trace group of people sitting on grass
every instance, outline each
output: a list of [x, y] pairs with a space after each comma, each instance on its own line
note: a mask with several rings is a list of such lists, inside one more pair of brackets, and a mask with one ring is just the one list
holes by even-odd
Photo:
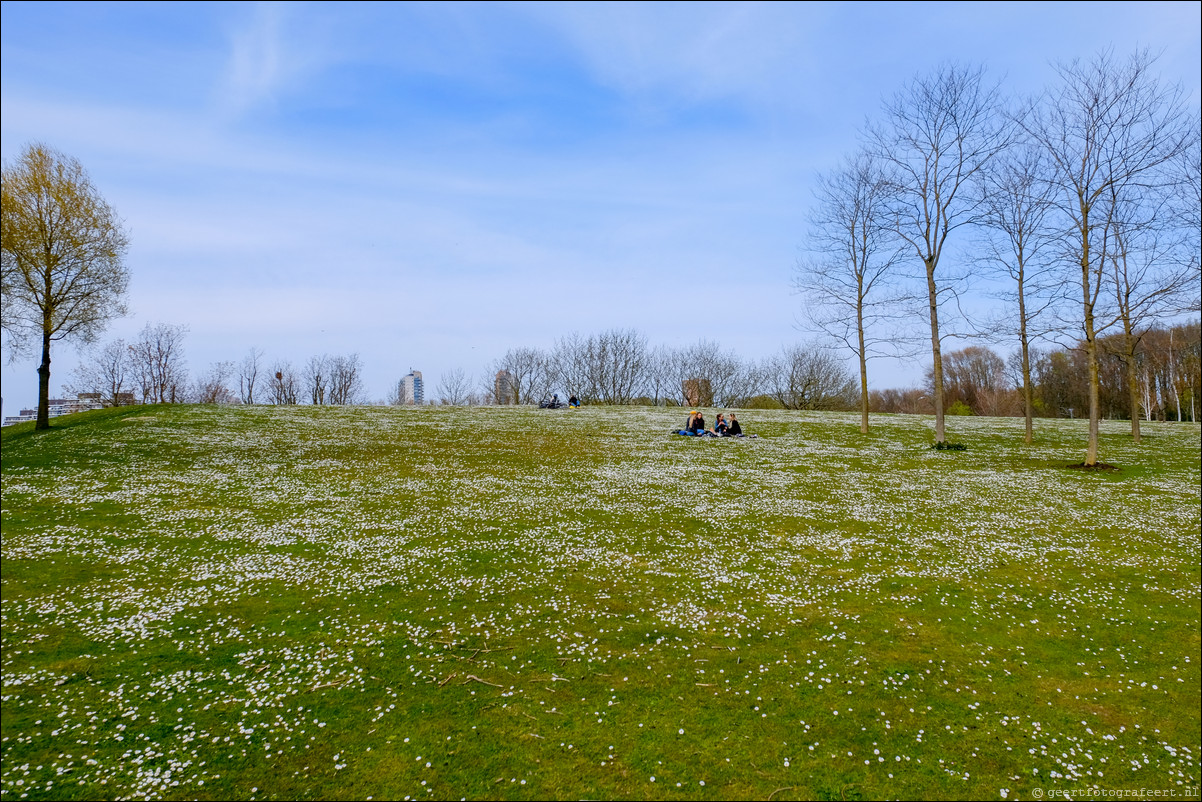
[[718, 413], [712, 429], [707, 429], [703, 415], [697, 410], [691, 410], [685, 428], [676, 432], [681, 435], [705, 437], [744, 437], [741, 426], [732, 411], [728, 417], [722, 413]]

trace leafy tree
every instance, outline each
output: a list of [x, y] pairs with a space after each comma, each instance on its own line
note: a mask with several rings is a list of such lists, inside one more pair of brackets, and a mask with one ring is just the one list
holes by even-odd
[[49, 429], [49, 395], [52, 341], [65, 340], [92, 343], [111, 320], [127, 313], [123, 300], [130, 277], [124, 259], [129, 242], [122, 223], [91, 181], [79, 161], [38, 142], [27, 146], [13, 164], [3, 166], [0, 289], [3, 330], [12, 337], [14, 358], [36, 341], [40, 342], [39, 395], [36, 429]]

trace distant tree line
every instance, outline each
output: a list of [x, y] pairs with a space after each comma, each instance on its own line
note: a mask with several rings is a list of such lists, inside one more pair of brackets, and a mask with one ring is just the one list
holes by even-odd
[[583, 404], [751, 407], [755, 406], [794, 409], [844, 409], [855, 402], [854, 385], [845, 365], [836, 354], [815, 344], [799, 344], [783, 347], [779, 353], [758, 361], [743, 359], [733, 352], [705, 339], [684, 347], [651, 346], [644, 335], [635, 329], [615, 329], [595, 334], [571, 334], [559, 339], [550, 350], [530, 347], [511, 348], [489, 368], [478, 396], [481, 402], [497, 404], [537, 404], [558, 393], [562, 400], [574, 396]]
[[[478, 386], [460, 367], [444, 371], [431, 400], [442, 405], [537, 405], [555, 394], [593, 405], [712, 406], [743, 408], [852, 411], [860, 408], [860, 387], [832, 344], [794, 343], [763, 359], [746, 359], [707, 340], [680, 347], [649, 345], [646, 336], [634, 329], [614, 329], [597, 334], [564, 336], [550, 348], [514, 347], [488, 366]], [[385, 400], [368, 401], [363, 386], [363, 365], [358, 355], [313, 356], [299, 368], [286, 359], [268, 363], [262, 350], [252, 347], [240, 362], [216, 361], [193, 379], [188, 376], [184, 346], [186, 326], [148, 323], [132, 343], [119, 339], [92, 348], [74, 370], [67, 392], [98, 394], [106, 405], [169, 403], [300, 405], [409, 404], [400, 381]], [[1202, 409], [1202, 326], [1191, 324], [1145, 329], [1136, 347], [1139, 414], [1144, 420], [1197, 421]], [[976, 345], [944, 354], [944, 407], [948, 415], [1023, 416], [1025, 411], [1021, 357], [1017, 350], [1005, 358], [989, 346]], [[1080, 418], [1088, 408], [1089, 372], [1083, 348], [1033, 349], [1029, 355], [1035, 417]], [[1113, 420], [1129, 417], [1126, 341], [1120, 332], [1100, 338], [1099, 380], [1102, 416]], [[875, 413], [933, 414], [935, 381], [929, 368], [921, 386], [869, 391], [869, 409]]]
[[[1144, 420], [1197, 422], [1202, 410], [1202, 342], [1199, 323], [1154, 328], [1144, 331], [1136, 350], [1136, 373], [1138, 393], [1138, 415]], [[971, 346], [945, 355], [944, 402], [948, 415], [1023, 416], [1025, 411], [1021, 358], [1017, 350], [1006, 360], [988, 346]], [[1089, 394], [1089, 370], [1083, 348], [1032, 350], [1029, 356], [1034, 417], [1078, 418], [1088, 414]], [[1128, 419], [1131, 413], [1127, 375], [1126, 345], [1124, 337], [1118, 333], [1099, 338], [1099, 399], [1103, 419]], [[929, 369], [922, 387], [870, 391], [869, 400], [871, 412], [933, 414], [933, 378]]]
[[192, 379], [188, 373], [184, 344], [187, 326], [162, 323], [146, 325], [134, 342], [117, 339], [87, 350], [64, 388], [67, 392], [98, 394], [107, 407], [141, 403], [264, 404], [289, 405], [304, 403], [316, 405], [350, 405], [364, 402], [363, 367], [358, 354], [313, 356], [299, 369], [286, 359], [267, 364], [263, 350], [253, 346], [240, 362], [217, 361]]

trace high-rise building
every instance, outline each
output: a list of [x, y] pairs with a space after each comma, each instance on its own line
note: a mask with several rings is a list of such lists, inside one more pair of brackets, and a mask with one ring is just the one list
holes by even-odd
[[406, 403], [416, 405], [424, 405], [424, 386], [421, 371], [416, 371], [411, 369], [410, 373], [403, 377], [402, 382], [406, 399]]
[[515, 403], [514, 397], [513, 378], [512, 374], [507, 370], [500, 370], [495, 374], [494, 387], [494, 403], [500, 405], [506, 405]]
[[710, 379], [694, 377], [683, 381], [681, 386], [687, 405], [708, 407], [713, 405], [713, 393]]

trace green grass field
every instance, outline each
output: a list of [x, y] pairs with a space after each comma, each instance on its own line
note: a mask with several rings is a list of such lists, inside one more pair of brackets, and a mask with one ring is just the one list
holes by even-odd
[[1036, 445], [1023, 444], [1021, 420], [949, 419], [949, 433], [967, 452], [934, 452], [931, 418], [882, 415], [864, 436], [854, 415], [749, 411], [739, 417], [754, 440], [697, 440], [668, 434], [685, 422], [682, 411], [642, 409], [139, 407], [75, 415], [36, 435], [28, 423], [2, 432], [3, 799], [184, 798], [468, 798], [1031, 799], [1067, 791], [1144, 789], [1197, 798], [1200, 775], [1200, 427], [1146, 423], [1143, 444], [1131, 444], [1127, 422], [1104, 423], [1101, 457], [1120, 471], [1079, 471], [1086, 435], [1082, 421], [1037, 421]]

